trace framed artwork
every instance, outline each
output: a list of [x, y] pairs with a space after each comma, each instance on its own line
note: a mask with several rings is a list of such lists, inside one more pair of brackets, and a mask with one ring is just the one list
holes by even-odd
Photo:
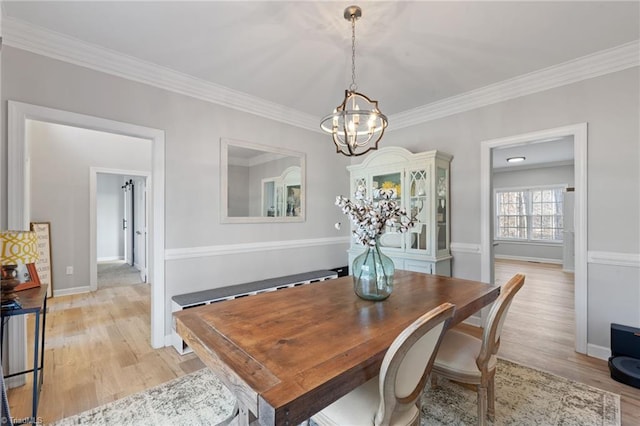
[[34, 263], [30, 264], [18, 264], [17, 269], [17, 274], [16, 278], [20, 281], [19, 285], [15, 287], [15, 291], [19, 291], [41, 286], [41, 283]]
[[34, 263], [36, 274], [41, 284], [47, 284], [47, 297], [52, 297], [53, 293], [52, 265], [51, 256], [51, 247], [50, 222], [31, 222], [30, 226], [31, 230], [35, 232], [37, 236], [38, 254], [38, 260]]

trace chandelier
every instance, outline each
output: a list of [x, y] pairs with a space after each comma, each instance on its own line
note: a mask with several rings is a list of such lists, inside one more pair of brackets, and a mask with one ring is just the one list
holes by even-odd
[[344, 12], [344, 18], [351, 22], [352, 32], [352, 62], [351, 73], [352, 81], [349, 87], [345, 92], [345, 97], [342, 103], [335, 108], [333, 113], [323, 118], [321, 122], [321, 128], [332, 135], [333, 141], [336, 147], [336, 152], [349, 156], [357, 156], [365, 154], [370, 150], [376, 150], [388, 124], [387, 117], [378, 110], [378, 102], [358, 92], [355, 80], [355, 21], [363, 15], [360, 6], [348, 6]]

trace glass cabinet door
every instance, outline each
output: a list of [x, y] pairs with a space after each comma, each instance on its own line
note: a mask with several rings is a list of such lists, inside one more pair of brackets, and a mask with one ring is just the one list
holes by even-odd
[[447, 237], [448, 211], [447, 213], [448, 205], [448, 171], [438, 166], [436, 175], [437, 181], [436, 193], [437, 197], [436, 199], [437, 205], [436, 204], [437, 236], [437, 250], [448, 250], [447, 243], [448, 239]]
[[[373, 175], [372, 178], [371, 196], [375, 202], [381, 199], [375, 196], [374, 190], [378, 189], [394, 189], [397, 197], [393, 200], [402, 206], [402, 172], [396, 172], [387, 174]], [[387, 225], [379, 240], [381, 246], [392, 248], [403, 248], [403, 235]]]
[[408, 176], [409, 196], [409, 209], [408, 213], [411, 217], [415, 217], [415, 226], [409, 231], [407, 239], [408, 248], [418, 250], [428, 250], [428, 234], [429, 212], [427, 194], [428, 183], [426, 170], [417, 170], [415, 171], [410, 171]]

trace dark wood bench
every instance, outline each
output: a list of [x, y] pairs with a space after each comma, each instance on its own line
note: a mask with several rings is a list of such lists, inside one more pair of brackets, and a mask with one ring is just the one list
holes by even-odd
[[[338, 273], [331, 270], [319, 270], [309, 272], [273, 278], [252, 282], [228, 286], [185, 294], [172, 296], [172, 312], [182, 311], [181, 310], [226, 300], [249, 296], [271, 291], [275, 291], [291, 287], [319, 282], [338, 277]], [[175, 322], [173, 322], [172, 331], [172, 346], [182, 355], [192, 351], [175, 331]]]

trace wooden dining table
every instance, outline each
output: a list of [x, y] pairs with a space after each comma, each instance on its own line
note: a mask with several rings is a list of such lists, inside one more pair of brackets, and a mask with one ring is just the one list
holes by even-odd
[[450, 326], [457, 324], [495, 300], [499, 294], [499, 287], [476, 281], [399, 270], [395, 272], [393, 293], [387, 300], [376, 302], [361, 299], [355, 295], [351, 276], [206, 305], [174, 313], [177, 332], [201, 359], [237, 398], [237, 410], [230, 424], [281, 425], [297, 425], [341, 397], [378, 374], [385, 353], [398, 334], [421, 315], [444, 302], [452, 302], [456, 307]]

